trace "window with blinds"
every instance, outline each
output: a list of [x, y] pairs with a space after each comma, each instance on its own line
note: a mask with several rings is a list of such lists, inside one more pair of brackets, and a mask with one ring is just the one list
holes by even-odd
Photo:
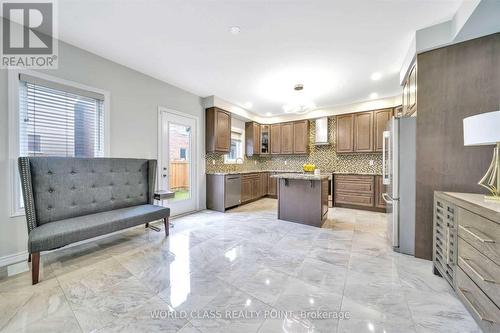
[[52, 156], [75, 157], [104, 157], [104, 96], [96, 93], [21, 74], [19, 82], [19, 150], [20, 156]]

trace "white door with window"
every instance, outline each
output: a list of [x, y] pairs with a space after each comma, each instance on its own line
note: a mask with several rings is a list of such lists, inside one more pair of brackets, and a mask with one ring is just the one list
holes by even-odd
[[181, 114], [175, 111], [160, 108], [159, 149], [158, 167], [159, 173], [159, 188], [162, 190], [167, 190], [175, 192], [175, 198], [167, 200], [163, 203], [171, 209], [171, 216], [187, 213], [196, 210], [197, 186], [196, 179], [195, 164], [196, 153], [195, 149], [196, 145], [196, 118]]

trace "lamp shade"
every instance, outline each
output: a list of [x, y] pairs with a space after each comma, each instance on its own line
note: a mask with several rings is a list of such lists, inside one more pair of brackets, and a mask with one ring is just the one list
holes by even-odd
[[493, 145], [500, 141], [500, 111], [495, 111], [493, 112], [484, 113], [468, 117], [463, 119], [464, 133], [464, 146], [479, 145]]

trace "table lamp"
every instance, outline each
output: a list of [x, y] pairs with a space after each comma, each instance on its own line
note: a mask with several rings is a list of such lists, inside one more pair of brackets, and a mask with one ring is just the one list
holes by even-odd
[[487, 145], [495, 145], [492, 161], [486, 173], [478, 184], [488, 189], [492, 193], [485, 199], [491, 199], [500, 201], [500, 111], [494, 111], [480, 114], [463, 119], [464, 133], [464, 146]]

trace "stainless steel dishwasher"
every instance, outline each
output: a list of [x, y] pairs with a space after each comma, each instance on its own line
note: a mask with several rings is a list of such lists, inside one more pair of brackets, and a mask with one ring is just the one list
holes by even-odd
[[227, 208], [239, 205], [241, 202], [241, 175], [225, 175], [225, 190], [224, 207]]

